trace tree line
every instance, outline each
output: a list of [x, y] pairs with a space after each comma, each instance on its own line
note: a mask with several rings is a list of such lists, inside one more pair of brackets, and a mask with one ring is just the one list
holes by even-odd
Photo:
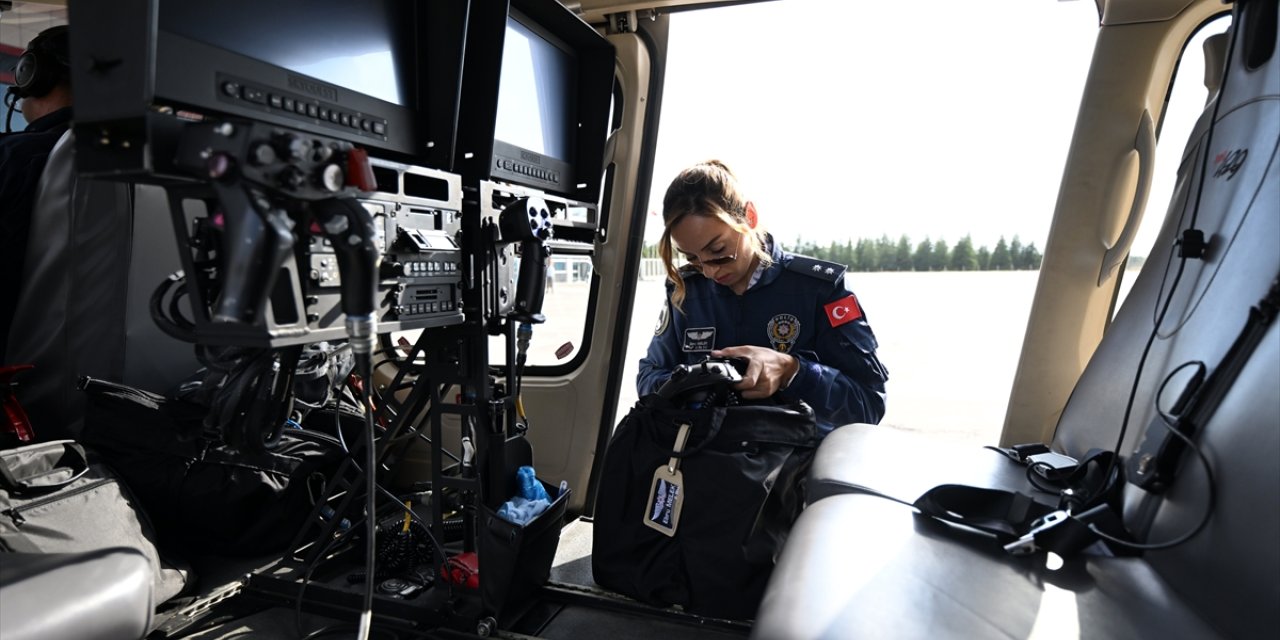
[[975, 271], [998, 270], [1038, 270], [1044, 257], [1034, 243], [1024, 244], [1016, 234], [1010, 242], [1001, 236], [993, 249], [983, 245], [977, 248], [968, 234], [951, 247], [945, 239], [932, 240], [928, 237], [915, 244], [905, 233], [895, 241], [884, 235], [877, 239], [847, 240], [843, 243], [833, 242], [825, 246], [797, 238], [792, 250], [798, 253], [846, 265], [853, 271]]
[[[1010, 242], [1001, 236], [994, 248], [976, 247], [968, 234], [952, 247], [943, 239], [934, 241], [927, 237], [916, 244], [905, 234], [895, 241], [884, 235], [877, 239], [848, 239], [842, 243], [834, 241], [825, 246], [798, 238], [788, 250], [820, 259], [847, 265], [851, 271], [974, 271], [997, 270], [1039, 270], [1043, 256], [1034, 243], [1023, 244], [1016, 234]], [[647, 258], [658, 258], [656, 245], [646, 243], [642, 255]]]

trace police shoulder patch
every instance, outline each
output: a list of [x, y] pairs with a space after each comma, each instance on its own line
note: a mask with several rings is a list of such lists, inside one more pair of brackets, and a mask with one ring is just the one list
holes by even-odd
[[795, 255], [786, 265], [787, 270], [803, 274], [829, 282], [835, 282], [843, 275], [847, 269], [845, 265], [801, 255]]
[[654, 333], [655, 336], [661, 336], [666, 330], [670, 324], [669, 307], [669, 302], [663, 304]]

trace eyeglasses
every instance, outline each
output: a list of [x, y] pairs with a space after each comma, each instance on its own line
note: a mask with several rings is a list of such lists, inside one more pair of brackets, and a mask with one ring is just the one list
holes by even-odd
[[704, 260], [700, 260], [695, 256], [690, 256], [686, 258], [689, 264], [693, 265], [700, 268], [704, 268], [709, 266], [718, 267], [724, 266], [733, 263], [737, 258], [737, 254], [733, 254]]

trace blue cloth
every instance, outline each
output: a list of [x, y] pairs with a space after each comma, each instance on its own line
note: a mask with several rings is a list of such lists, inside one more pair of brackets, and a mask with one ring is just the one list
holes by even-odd
[[889, 374], [876, 355], [877, 343], [864, 311], [845, 285], [845, 266], [785, 252], [769, 238], [773, 264], [766, 268], [758, 281], [740, 296], [691, 269], [681, 272], [687, 290], [682, 313], [670, 303], [672, 284], [668, 283], [668, 299], [646, 356], [640, 362], [636, 388], [641, 396], [656, 392], [670, 376], [675, 366], [703, 361], [710, 350], [736, 346], [762, 346], [789, 353], [797, 358], [801, 367], [788, 388], [778, 394], [785, 399], [801, 399], [813, 408], [821, 433], [850, 422], [878, 423], [885, 412], [885, 384]]
[[501, 517], [514, 524], [525, 526], [550, 507], [549, 501], [541, 499], [530, 500], [517, 496], [501, 505], [497, 513]]
[[520, 490], [520, 496], [528, 500], [542, 500], [549, 503], [551, 499], [541, 482], [537, 479], [535, 471], [531, 466], [526, 465], [519, 467], [517, 473]]
[[545, 488], [537, 478], [533, 467], [525, 465], [518, 468], [517, 475], [519, 494], [501, 505], [497, 513], [501, 517], [516, 525], [525, 526], [544, 511], [550, 507], [551, 500]]

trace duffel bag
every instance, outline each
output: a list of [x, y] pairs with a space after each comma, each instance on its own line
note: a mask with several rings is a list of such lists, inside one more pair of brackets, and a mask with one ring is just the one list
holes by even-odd
[[786, 405], [764, 404], [686, 409], [675, 406], [655, 394], [642, 398], [617, 428], [608, 446], [596, 503], [592, 550], [594, 580], [600, 585], [652, 605], [681, 607], [692, 613], [743, 620], [753, 617], [785, 537], [804, 504], [803, 483], [819, 439], [811, 408], [802, 403]]
[[0, 551], [31, 553], [77, 553], [117, 547], [135, 548], [147, 557], [154, 574], [154, 602], [158, 605], [178, 595], [188, 582], [190, 572], [175, 565], [157, 551], [155, 534], [150, 522], [134, 495], [113, 470], [77, 442], [62, 440], [35, 444], [0, 452]]

